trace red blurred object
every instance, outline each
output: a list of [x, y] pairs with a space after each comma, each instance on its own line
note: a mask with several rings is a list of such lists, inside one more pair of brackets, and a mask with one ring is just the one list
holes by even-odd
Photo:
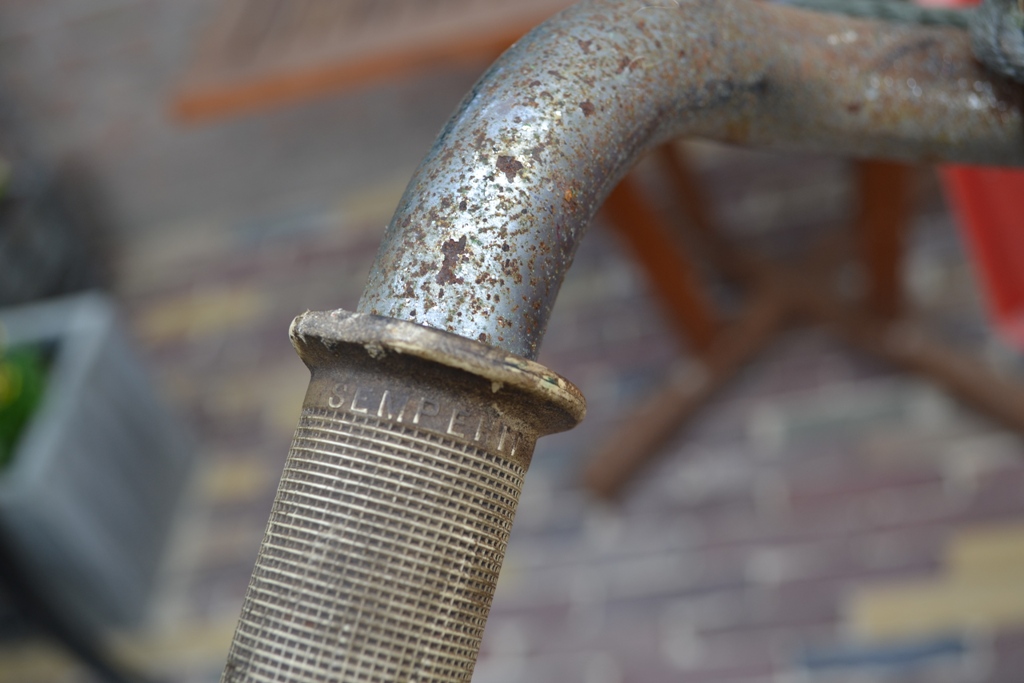
[[[1024, 349], [1024, 233], [1024, 172], [994, 168], [951, 166], [943, 167], [941, 174], [947, 194], [964, 238], [968, 244], [982, 282], [989, 308], [998, 332], [1018, 349]], [[979, 0], [919, 0], [919, 4], [937, 6], [965, 6], [977, 4]]]
[[947, 194], [976, 264], [997, 330], [1017, 348], [1024, 349], [1024, 232], [1024, 172], [992, 168], [949, 166], [941, 171]]

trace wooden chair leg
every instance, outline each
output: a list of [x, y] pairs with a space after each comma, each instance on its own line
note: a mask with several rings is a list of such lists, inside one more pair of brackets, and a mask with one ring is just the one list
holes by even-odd
[[704, 236], [717, 232], [706, 197], [694, 173], [685, 160], [685, 154], [681, 148], [672, 143], [666, 143], [656, 148], [652, 154], [660, 169], [667, 174], [678, 199], [677, 204], [697, 234]]
[[678, 145], [667, 143], [653, 150], [652, 156], [660, 171], [665, 174], [675, 194], [675, 204], [686, 219], [691, 233], [698, 241], [700, 246], [721, 273], [728, 278], [749, 288], [763, 274], [757, 264], [758, 259], [751, 254], [737, 249], [719, 230], [712, 217], [708, 202], [697, 178], [686, 160], [685, 152]]
[[[941, 343], [901, 316], [904, 304], [900, 280], [906, 229], [911, 217], [913, 168], [886, 162], [857, 162], [857, 187], [862, 203], [854, 235], [867, 274], [868, 286], [863, 307], [851, 305], [830, 288], [829, 265], [851, 249], [852, 243], [846, 234], [828, 238], [807, 253], [808, 261], [796, 269], [769, 262], [738, 248], [714, 229], [696, 183], [677, 151], [666, 145], [656, 152], [663, 169], [669, 175], [692, 226], [717, 267], [746, 286], [752, 299], [739, 321], [717, 336], [696, 371], [673, 382], [643, 402], [591, 460], [583, 475], [586, 488], [602, 498], [613, 498], [662, 446], [742, 365], [767, 345], [792, 313], [832, 331], [846, 343], [930, 379], [988, 415], [1024, 433], [1024, 387], [1001, 378], [985, 366]], [[623, 209], [627, 217], [634, 212]]]
[[909, 320], [888, 321], [846, 305], [827, 288], [827, 284], [819, 278], [780, 273], [779, 277], [787, 281], [787, 298], [812, 322], [828, 329], [848, 345], [889, 361], [895, 365], [932, 381], [967, 404], [1016, 431], [1024, 433], [1024, 387], [999, 375], [979, 361], [945, 344]]
[[854, 234], [859, 244], [866, 277], [865, 307], [872, 315], [889, 320], [896, 318], [904, 312], [904, 300], [901, 280], [904, 252], [904, 242], [911, 216], [914, 168], [904, 164], [881, 161], [859, 161], [855, 163], [856, 185], [861, 204]]
[[722, 387], [775, 336], [785, 321], [788, 312], [785, 300], [777, 289], [760, 290], [737, 321], [719, 335], [715, 344], [704, 359], [647, 398], [625, 418], [621, 427], [613, 433], [588, 463], [583, 475], [584, 486], [592, 493], [604, 499], [612, 499], [618, 496], [630, 479], [657, 454], [658, 450]]
[[648, 203], [632, 178], [625, 177], [605, 202], [603, 209], [615, 231], [628, 243], [651, 282], [656, 295], [663, 304], [680, 336], [688, 342], [692, 351], [698, 355], [704, 355], [716, 339], [719, 322], [697, 280], [695, 270], [688, 256], [671, 231]]
[[[583, 474], [584, 486], [593, 494], [606, 499], [615, 498], [638, 470], [645, 466], [671, 436], [747, 362], [770, 342], [789, 314], [781, 289], [764, 280], [739, 320], [723, 329], [696, 283], [695, 271], [677, 237], [646, 201], [632, 179], [627, 177], [606, 201], [604, 208], [613, 226], [630, 245], [651, 279], [657, 295], [666, 305], [682, 337], [688, 341], [697, 358], [687, 370], [641, 403], [590, 461]], [[763, 279], [745, 254], [735, 250], [716, 233], [706, 211], [700, 191], [684, 164], [666, 146], [655, 152], [675, 171], [674, 178], [682, 187], [683, 209], [696, 226], [716, 264], [730, 263], [744, 280]]]

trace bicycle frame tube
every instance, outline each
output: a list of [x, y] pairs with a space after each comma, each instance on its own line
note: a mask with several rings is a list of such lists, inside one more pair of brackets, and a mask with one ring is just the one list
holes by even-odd
[[387, 231], [358, 310], [418, 322], [492, 344], [526, 357], [534, 358], [559, 287], [579, 240], [605, 196], [644, 151], [672, 137], [689, 136], [740, 144], [892, 159], [1014, 165], [1024, 162], [1021, 89], [985, 71], [971, 56], [969, 36], [963, 30], [856, 20], [745, 0], [659, 0], [652, 2], [593, 0], [581, 3], [541, 26], [508, 51], [473, 88], [414, 176]]

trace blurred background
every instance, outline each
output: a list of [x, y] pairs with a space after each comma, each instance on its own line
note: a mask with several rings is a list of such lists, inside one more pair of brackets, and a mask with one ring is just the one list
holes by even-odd
[[[309, 376], [286, 338], [291, 317], [308, 309], [355, 308], [385, 225], [410, 175], [455, 106], [503, 44], [566, 3], [420, 0], [414, 13], [395, 0], [326, 3], [259, 0], [8, 0], [0, 5], [0, 316], [0, 404], [9, 407], [0, 442], [0, 683], [74, 683], [103, 680], [92, 651], [153, 681], [198, 682], [218, 680]], [[663, 387], [668, 370], [696, 362], [663, 312], [646, 273], [618, 232], [598, 217], [562, 290], [539, 361], [578, 384], [589, 401], [588, 419], [577, 430], [542, 440], [534, 457], [474, 680], [484, 682], [1020, 682], [1024, 669], [1024, 447], [1019, 434], [962, 405], [932, 382], [851, 348], [818, 326], [794, 326], [776, 338], [694, 416], [612, 502], [601, 502], [581, 486], [581, 474], [600, 445], [631, 423], [634, 408]], [[852, 164], [842, 159], [746, 151], [707, 143], [680, 144], [715, 223], [734, 241], [785, 264], [816, 236], [851, 230], [863, 201]], [[1020, 353], [995, 335], [976, 275], [934, 169], [914, 168], [907, 175], [912, 201], [899, 277], [913, 324], [1007, 380], [1022, 380]], [[635, 176], [652, 206], [685, 233], [686, 223], [658, 166], [644, 162]], [[743, 295], [695, 254], [706, 296], [726, 319], [741, 309]], [[839, 269], [840, 289], [856, 293], [864, 278], [854, 262]], [[473, 44], [453, 48], [452, 36], [481, 35], [497, 18], [502, 28]], [[397, 53], [414, 67], [388, 67]]]

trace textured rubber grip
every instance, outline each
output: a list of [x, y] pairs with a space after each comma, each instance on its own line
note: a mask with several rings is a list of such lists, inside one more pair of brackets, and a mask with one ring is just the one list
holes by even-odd
[[[526, 471], [520, 465], [491, 455], [461, 441], [368, 416], [340, 411], [305, 409], [295, 436], [238, 628], [233, 655], [251, 661], [247, 680], [411, 680], [458, 681], [470, 679]], [[282, 650], [296, 653], [285, 663], [275, 654]]]
[[[344, 316], [349, 325], [325, 343], [323, 329], [302, 336], [316, 322], [304, 317], [292, 333], [303, 358], [314, 372], [244, 604], [222, 681], [272, 682], [319, 681], [469, 681], [472, 673], [536, 436], [576, 422], [550, 393], [551, 375], [516, 359], [512, 366], [504, 355], [495, 367], [490, 347], [404, 323], [376, 321], [375, 341], [353, 340], [353, 326], [366, 335], [366, 316]], [[417, 337], [417, 348], [398, 348], [395, 330]], [[580, 404], [570, 410], [581, 414], [583, 404], [569, 392], [558, 389]], [[481, 359], [492, 366], [486, 374], [478, 372]]]

